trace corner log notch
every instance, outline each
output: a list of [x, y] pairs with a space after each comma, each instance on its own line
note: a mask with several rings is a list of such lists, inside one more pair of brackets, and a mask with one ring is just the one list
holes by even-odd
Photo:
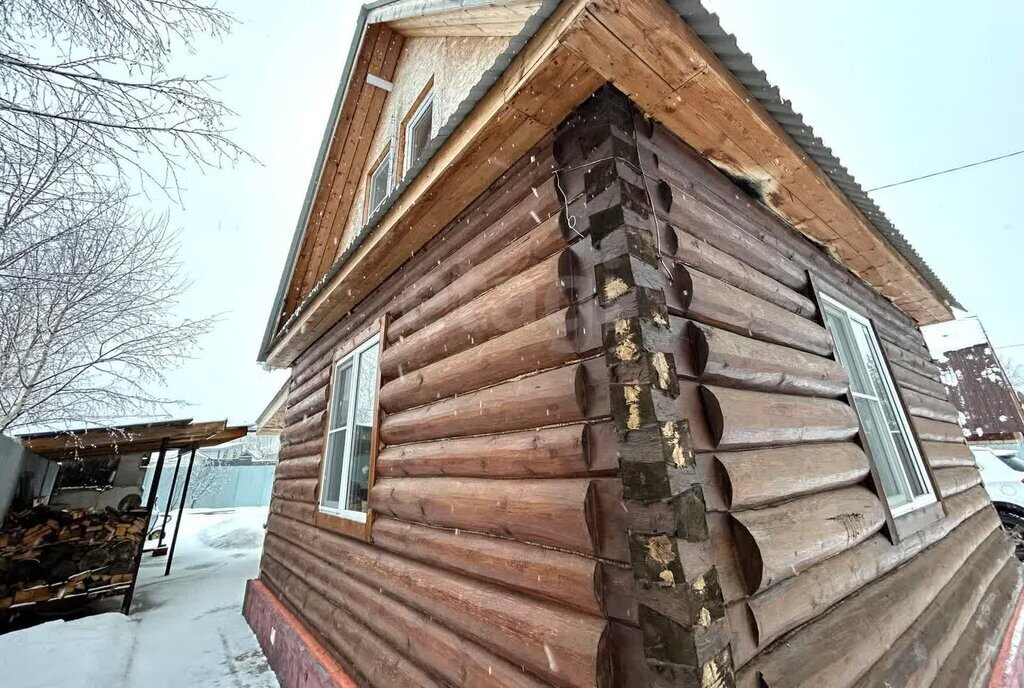
[[689, 420], [683, 409], [673, 351], [686, 334], [669, 319], [665, 295], [673, 293], [673, 276], [663, 269], [647, 181], [640, 175], [638, 137], [645, 137], [643, 122], [627, 97], [606, 85], [559, 127], [555, 141], [559, 188], [565, 204], [563, 220], [572, 230], [590, 236], [582, 242], [592, 267], [598, 317], [609, 374], [611, 410], [616, 431], [620, 473], [634, 583], [637, 625], [618, 627], [617, 680], [633, 685], [728, 688], [734, 685], [729, 635], [725, 626], [723, 597], [711, 556], [704, 498], [694, 459]]

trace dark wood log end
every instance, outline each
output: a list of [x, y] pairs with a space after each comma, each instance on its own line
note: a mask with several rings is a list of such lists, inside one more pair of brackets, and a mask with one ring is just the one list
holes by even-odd
[[688, 326], [688, 332], [692, 345], [694, 360], [694, 368], [697, 376], [704, 375], [709, 358], [710, 346], [708, 339], [709, 334], [707, 328], [691, 320]]
[[721, 490], [722, 496], [727, 508], [732, 509], [733, 505], [733, 488], [731, 478], [728, 471], [717, 456], [713, 460], [712, 465], [712, 469], [715, 473]]
[[740, 571], [747, 595], [752, 595], [761, 587], [764, 571], [764, 567], [760, 550], [754, 537], [744, 525], [735, 517], [730, 519]]
[[705, 412], [708, 427], [712, 434], [713, 440], [716, 445], [720, 443], [722, 439], [724, 431], [724, 412], [720, 401], [712, 389], [702, 384], [699, 389]]
[[694, 285], [694, 280], [689, 270], [682, 265], [678, 264], [674, 266], [673, 275], [673, 283], [680, 298], [682, 307], [684, 311], [689, 309], [693, 301]]

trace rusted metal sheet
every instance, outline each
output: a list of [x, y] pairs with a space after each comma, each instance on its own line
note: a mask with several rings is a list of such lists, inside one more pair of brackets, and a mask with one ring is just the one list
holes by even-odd
[[961, 413], [960, 422], [969, 440], [1005, 439], [1012, 438], [1015, 433], [1024, 433], [1024, 418], [1020, 401], [989, 343], [985, 342], [958, 350], [945, 352], [945, 361], [939, 363], [943, 369], [943, 379], [950, 391], [950, 398]]

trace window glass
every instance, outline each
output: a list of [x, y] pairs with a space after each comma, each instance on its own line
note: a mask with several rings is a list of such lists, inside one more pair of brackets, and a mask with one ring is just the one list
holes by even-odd
[[886, 498], [895, 516], [934, 500], [917, 447], [913, 440], [908, 423], [885, 365], [877, 339], [867, 318], [824, 296], [825, 323], [833, 338], [838, 359], [848, 373], [851, 394], [867, 444], [866, 449], [874, 464]]
[[389, 151], [378, 165], [376, 169], [371, 173], [367, 215], [372, 214], [385, 200], [390, 190], [391, 178], [391, 155]]
[[332, 390], [330, 423], [325, 460], [324, 483], [322, 494], [322, 505], [334, 508], [338, 508], [344, 450], [347, 437], [348, 404], [351, 369], [351, 363], [343, 363], [336, 368]]
[[346, 477], [348, 500], [346, 508], [353, 511], [366, 512], [368, 496], [370, 451], [373, 425], [373, 412], [377, 381], [377, 359], [378, 351], [375, 346], [360, 353], [355, 400], [355, 408], [353, 429], [354, 437], [351, 459]]
[[997, 457], [1007, 466], [1013, 470], [1020, 472], [1024, 472], [1024, 461], [1016, 455], [1001, 455], [997, 454]]
[[321, 508], [357, 520], [364, 520], [367, 509], [370, 477], [369, 472], [377, 381], [377, 366], [379, 338], [374, 337], [347, 356], [336, 366], [332, 387], [331, 416], [326, 450], [321, 493]]
[[432, 94], [428, 94], [422, 103], [410, 119], [407, 125], [405, 135], [405, 171], [411, 169], [421, 155], [431, 137], [433, 108]]

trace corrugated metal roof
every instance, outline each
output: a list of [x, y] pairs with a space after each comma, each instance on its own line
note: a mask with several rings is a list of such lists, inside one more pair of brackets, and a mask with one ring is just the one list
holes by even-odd
[[802, 116], [793, 110], [792, 103], [782, 97], [777, 87], [772, 85], [764, 72], [756, 68], [750, 55], [740, 49], [734, 36], [723, 29], [717, 15], [709, 11], [697, 0], [667, 0], [673, 8], [741, 83], [848, 198], [853, 204], [926, 281], [936, 294], [953, 306], [963, 308], [898, 229], [894, 226], [833, 153], [804, 121]]
[[[770, 82], [764, 72], [757, 69], [749, 55], [740, 49], [734, 36], [724, 31], [717, 16], [709, 11], [697, 0], [667, 0], [669, 4], [744, 86], [901, 255], [919, 272], [936, 294], [953, 306], [962, 308], [946, 287], [835, 156]], [[409, 185], [462, 121], [497, 81], [514, 58], [558, 6], [560, 0], [545, 0], [480, 79], [431, 141], [419, 161], [390, 193], [385, 201], [370, 217], [348, 246], [280, 330], [282, 334], [304, 309], [337, 274], [365, 238], [386, 214]], [[264, 361], [275, 338], [276, 325], [291, 276], [337, 116], [366, 25], [368, 11], [397, 1], [381, 0], [364, 6], [360, 13], [353, 42], [310, 185], [295, 232], [287, 263], [263, 340], [258, 360]], [[456, 8], [463, 4], [458, 0], [439, 0], [431, 9], [446, 5]]]

